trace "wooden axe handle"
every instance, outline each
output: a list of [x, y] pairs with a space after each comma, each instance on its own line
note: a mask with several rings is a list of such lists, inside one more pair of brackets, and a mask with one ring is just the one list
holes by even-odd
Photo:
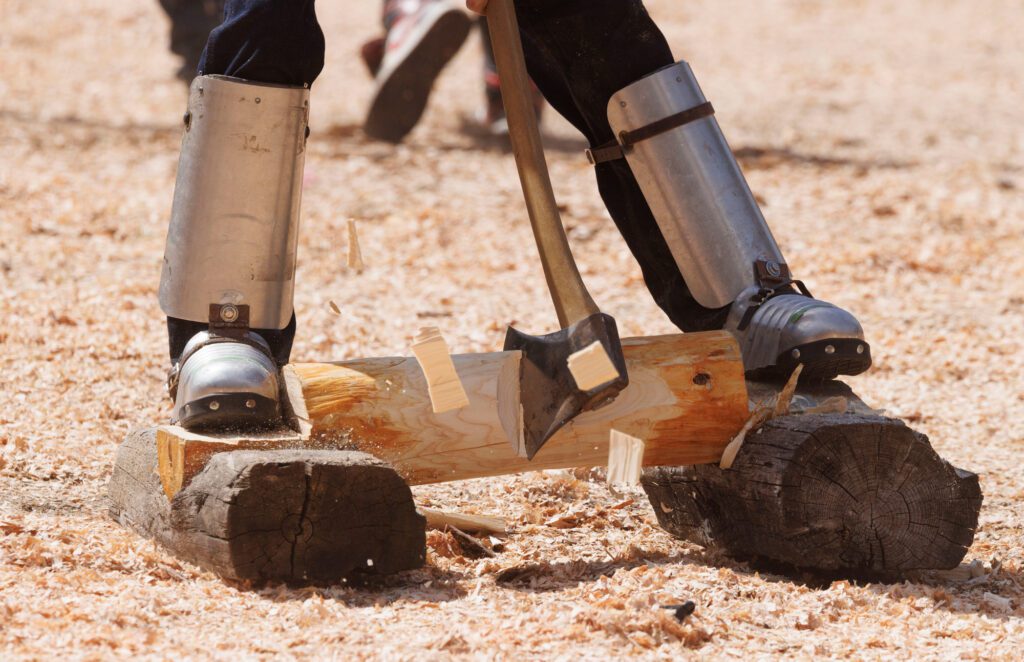
[[523, 189], [526, 204], [549, 290], [562, 328], [600, 312], [584, 284], [572, 254], [558, 210], [545, 158], [532, 97], [532, 84], [527, 72], [513, 0], [490, 0], [485, 11], [499, 77], [511, 142]]

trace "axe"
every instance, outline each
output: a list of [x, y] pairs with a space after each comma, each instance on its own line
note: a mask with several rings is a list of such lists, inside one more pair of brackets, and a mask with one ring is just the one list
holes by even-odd
[[[513, 0], [490, 0], [485, 11], [499, 76], [512, 146], [536, 243], [561, 330], [547, 335], [533, 336], [509, 327], [503, 349], [522, 351], [519, 380], [521, 425], [513, 426], [517, 433], [510, 440], [518, 455], [531, 459], [549, 438], [580, 413], [598, 408], [612, 401], [629, 384], [624, 356], [614, 319], [600, 310], [587, 290], [571, 252], [554, 196], [530, 91], [531, 83], [527, 73]], [[591, 349], [598, 342], [614, 369], [612, 378], [585, 390], [579, 387], [568, 366], [569, 357], [585, 349]]]

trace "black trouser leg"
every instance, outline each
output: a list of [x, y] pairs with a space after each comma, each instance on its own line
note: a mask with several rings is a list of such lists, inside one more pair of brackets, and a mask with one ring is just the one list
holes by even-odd
[[[675, 61], [667, 42], [639, 0], [517, 0], [517, 14], [520, 21], [529, 72], [549, 103], [583, 133], [593, 147], [612, 140], [613, 135], [606, 116], [607, 103], [614, 93], [650, 73]], [[685, 331], [693, 331], [722, 328], [729, 309], [706, 309], [693, 298], [680, 273], [648, 205], [627, 163], [621, 160], [597, 166], [597, 179], [602, 198], [631, 251], [640, 264], [647, 286], [657, 303], [677, 326]]]
[[[257, 82], [299, 86], [312, 84], [323, 68], [325, 44], [324, 37], [316, 18], [314, 0], [226, 0], [223, 24], [210, 33], [200, 66], [201, 73], [227, 75]], [[172, 362], [179, 358], [188, 340], [197, 333], [207, 328], [207, 324], [168, 317], [167, 321], [169, 337], [169, 350]], [[279, 365], [288, 362], [296, 328], [295, 315], [285, 329], [255, 329], [269, 344]]]

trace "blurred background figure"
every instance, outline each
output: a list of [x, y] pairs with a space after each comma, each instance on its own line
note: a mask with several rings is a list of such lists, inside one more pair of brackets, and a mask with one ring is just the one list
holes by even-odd
[[[389, 142], [400, 142], [416, 126], [426, 107], [434, 83], [445, 67], [462, 47], [475, 24], [479, 26], [483, 45], [482, 83], [485, 101], [474, 116], [471, 127], [485, 136], [500, 137], [508, 133], [497, 73], [485, 20], [470, 17], [462, 8], [462, 3], [451, 0], [384, 0], [382, 10], [384, 34], [368, 41], [361, 48], [361, 57], [376, 82], [364, 128], [369, 137]], [[170, 50], [184, 59], [176, 74], [186, 85], [195, 77], [208, 34], [222, 22], [224, 0], [158, 0], [171, 21]], [[534, 89], [534, 101], [540, 114], [544, 101], [539, 91]]]
[[[462, 4], [453, 0], [386, 0], [383, 4], [383, 20], [384, 34], [365, 43], [360, 53], [376, 84], [364, 128], [371, 137], [390, 142], [400, 142], [416, 125], [425, 109], [435, 80], [460, 49], [467, 38], [474, 23], [479, 26], [482, 37], [484, 56], [482, 79], [484, 91], [484, 104], [474, 117], [476, 126], [487, 136], [504, 136], [508, 131], [497, 72], [485, 19], [471, 17], [462, 9]], [[534, 89], [534, 100], [539, 112], [543, 105], [543, 99], [538, 90]]]
[[184, 59], [176, 74], [187, 86], [196, 75], [203, 50], [210, 32], [220, 24], [223, 16], [224, 0], [158, 0], [171, 21], [170, 42], [170, 50]]

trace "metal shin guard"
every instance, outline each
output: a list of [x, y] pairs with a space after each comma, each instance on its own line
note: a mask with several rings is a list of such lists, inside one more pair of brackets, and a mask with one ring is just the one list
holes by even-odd
[[687, 62], [680, 62], [655, 72], [612, 95], [607, 112], [616, 142], [588, 151], [592, 164], [624, 157], [634, 174], [685, 281], [697, 302], [710, 309], [732, 305], [726, 327], [738, 336], [747, 372], [789, 375], [798, 363], [803, 363], [805, 377], [829, 379], [840, 374], [856, 374], [870, 367], [870, 352], [859, 323], [851, 314], [827, 302], [814, 300], [801, 282], [793, 279], [753, 195]]
[[[680, 62], [649, 75], [614, 94], [608, 105], [609, 120], [618, 140], [610, 149], [621, 153], [628, 162], [693, 296], [705, 308], [719, 308], [731, 304], [745, 288], [754, 283], [753, 265], [760, 260], [779, 263], [785, 262], [749, 187], [687, 62]], [[608, 157], [605, 148], [591, 151], [591, 161]]]
[[291, 319], [302, 176], [309, 109], [308, 88], [253, 83], [224, 76], [200, 76], [192, 82], [159, 292], [160, 306], [169, 317], [207, 323], [211, 305], [249, 306], [251, 328], [284, 329]]

